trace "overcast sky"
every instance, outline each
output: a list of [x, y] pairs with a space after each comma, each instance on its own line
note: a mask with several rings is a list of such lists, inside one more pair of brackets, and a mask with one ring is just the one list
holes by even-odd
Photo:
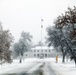
[[0, 0], [0, 20], [2, 23], [4, 29], [9, 29], [13, 36], [14, 36], [16, 42], [17, 40], [18, 42], [19, 37], [20, 39], [20, 34], [22, 31], [29, 32], [30, 32], [30, 33], [33, 37], [33, 42], [36, 43], [41, 40], [41, 18], [43, 18], [44, 19], [43, 24], [43, 37], [42, 35], [43, 39], [43, 43], [44, 42], [44, 38], [46, 35], [46, 27], [53, 25], [54, 20], [59, 14], [60, 16], [60, 14], [65, 12], [66, 9], [67, 11], [67, 7], [72, 7], [76, 5], [76, 1], [74, 0]]

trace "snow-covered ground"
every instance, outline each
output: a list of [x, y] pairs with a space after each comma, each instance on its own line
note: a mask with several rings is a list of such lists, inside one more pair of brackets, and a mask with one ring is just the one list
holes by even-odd
[[[28, 67], [31, 67], [31, 65], [34, 65], [41, 61], [40, 60], [35, 58], [29, 58], [29, 59], [26, 59], [22, 63], [19, 63], [19, 60], [13, 60], [13, 63], [9, 64], [6, 63], [6, 64], [0, 65], [0, 75], [2, 74], [5, 74], [5, 73], [19, 73], [19, 72], [23, 71], [23, 68], [24, 70], [26, 69], [27, 71]], [[37, 62], [37, 63], [36, 62]]]
[[55, 58], [54, 58], [53, 58], [48, 59], [48, 58], [44, 60], [50, 62], [50, 65], [57, 75], [76, 75], [76, 69], [74, 61], [70, 61], [70, 59], [67, 63], [67, 61], [64, 63], [62, 63], [62, 59], [60, 58], [59, 57], [58, 63], [56, 63]]
[[[45, 62], [43, 61], [47, 62], [50, 62], [50, 65], [48, 66], [51, 66], [53, 70], [54, 70], [57, 75], [76, 75], [76, 68], [74, 62], [75, 61], [70, 61], [70, 59], [67, 63], [66, 61], [63, 65], [61, 58], [59, 58], [58, 63], [55, 62], [55, 58], [39, 59], [35, 58], [28, 58], [26, 59], [25, 60], [25, 61], [21, 63], [19, 63], [19, 60], [14, 60], [12, 64], [6, 64], [0, 65], [0, 75], [4, 73], [7, 73], [16, 72], [16, 73], [21, 71], [21, 70], [26, 69], [32, 65], [36, 64], [36, 62]], [[20, 71], [19, 70], [20, 68]], [[19, 71], [17, 71], [17, 70], [18, 70]]]

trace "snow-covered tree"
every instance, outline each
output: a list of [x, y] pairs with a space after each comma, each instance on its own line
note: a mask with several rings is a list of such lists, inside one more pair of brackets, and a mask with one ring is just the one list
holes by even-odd
[[25, 52], [29, 50], [30, 50], [31, 46], [31, 43], [32, 35], [29, 34], [31, 33], [25, 32], [23, 31], [21, 34], [21, 36], [17, 44], [16, 42], [14, 45], [14, 50], [15, 54], [17, 54], [20, 58], [20, 64], [22, 62], [22, 58]]
[[1, 63], [4, 62], [11, 62], [12, 61], [11, 56], [12, 51], [10, 49], [11, 44], [13, 40], [13, 38], [10, 32], [8, 31], [10, 30], [3, 30], [3, 28], [1, 24], [0, 26], [0, 59]]
[[[65, 39], [63, 36], [63, 35], [59, 29], [58, 29], [54, 26], [52, 27], [48, 27], [47, 30], [47, 36], [48, 34], [47, 40], [48, 46], [54, 45], [53, 46], [57, 49], [58, 47], [60, 53], [61, 52], [62, 52], [63, 58], [62, 62], [65, 62], [65, 56], [67, 52], [68, 51], [64, 49], [66, 46], [64, 39]], [[59, 48], [60, 48], [61, 49], [59, 49]], [[57, 51], [58, 51], [58, 50], [57, 50]]]
[[[65, 14], [63, 14], [57, 17], [57, 19], [55, 20], [55, 22], [54, 22], [57, 28], [59, 28], [62, 31], [63, 36], [65, 38], [64, 40], [70, 52], [70, 57], [71, 57], [71, 59], [74, 59], [76, 65], [76, 44], [75, 43], [76, 43], [76, 7], [74, 6], [74, 8], [68, 8], [68, 10], [65, 12]], [[64, 35], [63, 29], [66, 28], [67, 30], [66, 30], [68, 33], [67, 33], [68, 34], [68, 38], [66, 34]], [[69, 27], [69, 28], [68, 28]], [[69, 34], [68, 34], [69, 33]]]

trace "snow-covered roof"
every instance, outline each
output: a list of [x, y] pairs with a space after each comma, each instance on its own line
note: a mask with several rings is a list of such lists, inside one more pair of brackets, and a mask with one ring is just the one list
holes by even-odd
[[[46, 46], [42, 46], [43, 51], [45, 49], [54, 49], [54, 47], [52, 46], [50, 47]], [[35, 49], [41, 49], [41, 46], [35, 46], [37, 47], [33, 47], [32, 50]]]

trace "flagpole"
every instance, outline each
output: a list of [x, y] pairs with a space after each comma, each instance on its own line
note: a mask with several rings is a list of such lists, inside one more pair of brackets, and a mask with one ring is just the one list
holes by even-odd
[[42, 32], [43, 24], [42, 26], [43, 19], [41, 17], [41, 58], [42, 56], [42, 42], [43, 44], [42, 39]]
[[[41, 22], [41, 42], [42, 44], [42, 20]], [[41, 45], [41, 46], [42, 46], [43, 45]]]

